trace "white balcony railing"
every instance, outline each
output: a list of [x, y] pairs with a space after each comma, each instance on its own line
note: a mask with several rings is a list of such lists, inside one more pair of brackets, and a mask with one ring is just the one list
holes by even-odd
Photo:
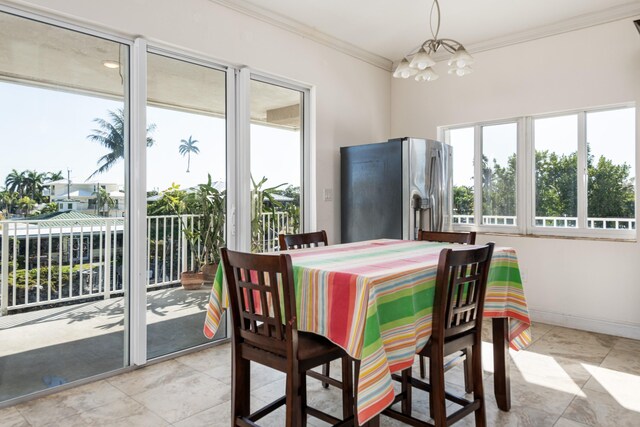
[[[124, 218], [91, 218], [66, 220], [13, 220], [0, 222], [0, 315], [5, 315], [11, 311], [38, 306], [56, 305], [91, 298], [109, 298], [123, 293], [123, 260]], [[177, 216], [167, 215], [147, 217], [147, 289], [179, 284], [181, 271], [195, 269], [196, 262], [180, 229], [180, 222]], [[261, 223], [263, 228], [262, 251], [272, 251], [277, 248], [278, 232], [294, 232], [287, 212], [263, 213]], [[183, 217], [187, 225], [196, 220], [197, 216]]]
[[[592, 229], [621, 230], [636, 230], [636, 220], [633, 218], [587, 218], [587, 228]], [[578, 217], [535, 217], [535, 226], [549, 228], [576, 228], [578, 223]], [[516, 216], [482, 216], [482, 223], [485, 225], [516, 225]], [[474, 215], [453, 215], [453, 224], [474, 224], [475, 220]]]

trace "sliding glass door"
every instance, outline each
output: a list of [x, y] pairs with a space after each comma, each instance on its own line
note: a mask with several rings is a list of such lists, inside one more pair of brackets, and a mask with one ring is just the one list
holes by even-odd
[[302, 231], [301, 203], [303, 176], [304, 119], [305, 91], [281, 82], [253, 77], [250, 81], [250, 130], [249, 134], [250, 144], [251, 218], [251, 252], [266, 252], [278, 249], [278, 235], [296, 233]]
[[[225, 243], [226, 196], [226, 72], [210, 66], [163, 53], [149, 52], [147, 56], [147, 235], [148, 262], [147, 267], [147, 358], [153, 358], [209, 342], [202, 333], [206, 305], [213, 275], [219, 259], [219, 249]], [[225, 337], [224, 324], [217, 337]]]
[[67, 29], [0, 11], [0, 170], [0, 402], [118, 369], [129, 364], [126, 350], [128, 313], [127, 242], [125, 168], [128, 146], [128, 114], [129, 44], [93, 34]]

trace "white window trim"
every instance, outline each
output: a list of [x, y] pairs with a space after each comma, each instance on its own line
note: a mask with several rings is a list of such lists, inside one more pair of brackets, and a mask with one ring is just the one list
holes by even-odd
[[[587, 229], [587, 188], [586, 117], [588, 113], [637, 107], [634, 102], [591, 108], [587, 108], [551, 113], [541, 114], [505, 119], [463, 124], [451, 126], [439, 126], [437, 130], [439, 139], [448, 143], [447, 131], [466, 128], [474, 128], [474, 216], [475, 224], [454, 224], [452, 229], [462, 231], [476, 231], [481, 232], [577, 238], [635, 240], [637, 236], [638, 222], [638, 188], [636, 183], [636, 230], [622, 230]], [[535, 151], [533, 124], [535, 119], [565, 116], [574, 114], [578, 116], [578, 208], [578, 228], [543, 227], [535, 226]], [[481, 164], [482, 148], [481, 127], [516, 122], [518, 126], [516, 189], [516, 226], [495, 226], [482, 224]], [[636, 163], [636, 180], [638, 176], [638, 167]], [[635, 160], [637, 156], [630, 157]]]

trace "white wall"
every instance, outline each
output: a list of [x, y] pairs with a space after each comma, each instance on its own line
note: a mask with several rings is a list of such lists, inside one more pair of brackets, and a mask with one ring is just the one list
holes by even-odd
[[[169, 1], [133, 0], [88, 1], [84, 0], [15, 0], [6, 4], [31, 7], [101, 27], [109, 31], [116, 31], [128, 37], [143, 36], [152, 42], [157, 41], [189, 50], [227, 63], [247, 65], [251, 68], [315, 86], [316, 100], [316, 124], [315, 128], [317, 184], [317, 229], [326, 229], [331, 242], [339, 239], [339, 146], [382, 140], [388, 137], [390, 128], [390, 81], [388, 72], [325, 46], [267, 23], [228, 9], [208, 0]], [[323, 202], [322, 191], [326, 187], [334, 190], [333, 201]]]
[[[473, 74], [460, 78], [446, 75], [446, 62], [435, 67], [442, 72], [440, 80], [430, 83], [418, 83], [412, 80], [394, 80], [392, 84], [392, 134], [437, 138], [437, 126], [457, 124], [629, 102], [637, 102], [637, 129], [640, 129], [640, 37], [630, 18], [581, 30], [476, 54]], [[516, 248], [525, 279], [525, 290], [533, 319], [547, 322], [620, 335], [640, 338], [640, 243], [625, 242], [484, 235], [478, 239]], [[628, 155], [636, 158], [636, 166], [640, 166], [640, 148]]]

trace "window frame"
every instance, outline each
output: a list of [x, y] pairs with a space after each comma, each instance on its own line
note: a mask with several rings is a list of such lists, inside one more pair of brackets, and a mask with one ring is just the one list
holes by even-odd
[[[598, 229], [588, 228], [587, 149], [587, 114], [592, 113], [637, 108], [634, 102], [629, 102], [599, 107], [577, 109], [551, 113], [547, 113], [449, 126], [437, 126], [439, 140], [450, 143], [447, 132], [455, 129], [474, 128], [474, 216], [475, 224], [452, 224], [453, 230], [527, 235], [578, 238], [636, 240], [638, 211], [637, 164], [633, 165], [637, 173], [633, 177], [635, 182], [636, 202], [635, 229]], [[551, 227], [535, 226], [536, 189], [535, 171], [535, 143], [534, 124], [536, 119], [559, 117], [577, 114], [578, 138], [577, 210], [578, 224], [577, 228]], [[486, 225], [482, 223], [482, 128], [486, 126], [514, 123], [518, 124], [518, 131], [516, 171], [516, 225]], [[635, 164], [637, 147], [636, 143], [631, 159]]]

